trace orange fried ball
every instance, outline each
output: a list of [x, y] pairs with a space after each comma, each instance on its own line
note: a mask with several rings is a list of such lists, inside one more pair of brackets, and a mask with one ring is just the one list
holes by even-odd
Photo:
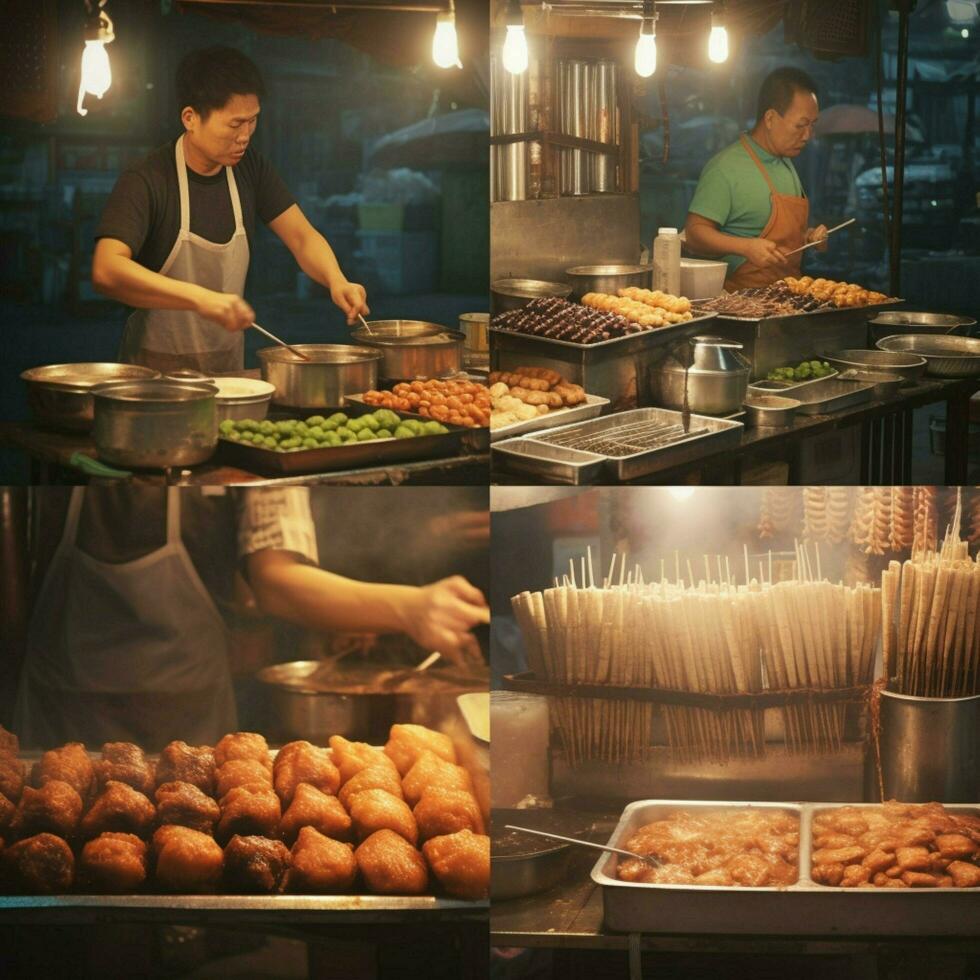
[[7, 799], [5, 795], [0, 794], [0, 836], [7, 834], [9, 830], [10, 824], [16, 811], [15, 805]]
[[9, 731], [0, 724], [0, 755], [6, 755], [16, 757], [19, 752], [19, 739], [17, 735]]
[[389, 739], [384, 748], [385, 752], [395, 763], [402, 777], [411, 769], [423, 751], [430, 750], [444, 760], [455, 764], [457, 760], [452, 740], [446, 735], [418, 725], [407, 724], [391, 726]]
[[160, 825], [179, 825], [211, 835], [221, 815], [220, 807], [215, 801], [196, 786], [186, 782], [175, 781], [162, 784], [156, 791], [155, 797], [157, 804], [157, 820]]
[[108, 832], [84, 844], [78, 863], [78, 874], [81, 887], [99, 894], [122, 894], [135, 892], [143, 886], [147, 877], [147, 844], [133, 834]]
[[95, 769], [82, 743], [74, 742], [44, 753], [40, 761], [32, 768], [32, 782], [39, 788], [52, 780], [64, 782], [72, 786], [83, 800], [87, 800], [95, 785]]
[[224, 881], [229, 890], [236, 893], [253, 894], [275, 894], [281, 892], [290, 861], [290, 853], [286, 846], [280, 841], [258, 836], [246, 836], [234, 835], [224, 850]]
[[403, 800], [383, 790], [371, 789], [357, 794], [351, 799], [350, 814], [358, 839], [362, 841], [379, 830], [387, 829], [397, 833], [412, 845], [416, 845], [418, 838], [418, 828], [411, 810]]
[[339, 735], [329, 738], [334, 763], [338, 767], [341, 779], [341, 785], [345, 784], [363, 769], [371, 767], [388, 767], [397, 773], [393, 762], [383, 750], [363, 742], [352, 742]]
[[453, 834], [465, 829], [477, 834], [483, 834], [485, 829], [481, 811], [473, 795], [462, 790], [433, 787], [425, 792], [413, 811], [418, 827], [421, 839], [426, 840], [431, 838]]
[[74, 859], [70, 846], [60, 837], [46, 832], [27, 838], [7, 848], [2, 854], [5, 876], [14, 894], [49, 895], [66, 893], [71, 889], [74, 877]]
[[277, 756], [274, 768], [274, 782], [276, 791], [284, 805], [288, 805], [292, 800], [297, 788], [300, 784], [308, 784], [328, 794], [335, 794], [340, 786], [341, 778], [339, 771], [332, 761], [332, 755], [329, 749], [316, 747], [306, 741], [297, 741], [284, 746]]
[[428, 873], [426, 863], [421, 853], [401, 836], [392, 830], [384, 829], [374, 833], [361, 843], [355, 853], [357, 865], [369, 891], [378, 894], [394, 894], [415, 895], [425, 892], [428, 882]]
[[490, 840], [488, 836], [475, 834], [468, 830], [463, 830], [453, 834], [432, 838], [423, 845], [424, 855], [434, 875], [448, 894], [465, 899], [480, 899], [488, 897], [490, 878]]
[[191, 829], [174, 825], [167, 825], [158, 829], [153, 838], [153, 844], [156, 855], [156, 881], [163, 890], [173, 893], [213, 893], [217, 888], [221, 878], [223, 866], [223, 853], [221, 847], [210, 836]]
[[312, 827], [327, 837], [344, 840], [349, 836], [352, 824], [351, 819], [344, 807], [335, 796], [328, 795], [312, 785], [302, 783], [297, 786], [291, 802], [283, 816], [279, 826], [279, 834], [286, 843], [291, 845], [296, 839], [304, 826]]
[[377, 766], [373, 765], [361, 770], [345, 783], [338, 794], [342, 804], [349, 809], [351, 801], [356, 794], [371, 789], [377, 789], [384, 790], [399, 799], [403, 799], [402, 785], [398, 774], [393, 765], [387, 766]]
[[254, 835], [273, 837], [281, 819], [281, 807], [279, 799], [272, 788], [243, 786], [232, 789], [220, 802], [221, 816], [216, 833], [217, 839], [227, 843], [233, 835], [237, 834], [245, 836]]
[[181, 741], [173, 741], [166, 746], [161, 753], [156, 770], [156, 784], [158, 788], [166, 783], [177, 781], [191, 783], [210, 796], [214, 795], [216, 764], [213, 750], [208, 746], [192, 747]]
[[266, 740], [262, 735], [255, 733], [239, 732], [225, 735], [217, 744], [214, 749], [215, 764], [220, 767], [233, 760], [252, 760], [261, 763], [268, 771], [272, 771], [272, 760]]
[[20, 760], [10, 755], [0, 754], [0, 793], [15, 804], [19, 799], [25, 783], [25, 766]]
[[473, 792], [472, 779], [464, 768], [446, 761], [430, 751], [426, 750], [422, 752], [413, 766], [403, 778], [402, 786], [406, 800], [413, 806], [417, 804], [426, 790], [432, 788], [454, 789]]
[[148, 798], [125, 783], [109, 780], [104, 791], [81, 820], [79, 831], [83, 838], [90, 839], [106, 832], [130, 833], [140, 837], [149, 837], [156, 817], [156, 809]]
[[46, 832], [69, 838], [77, 828], [83, 809], [82, 799], [74, 787], [60, 780], [49, 780], [39, 790], [25, 785], [18, 807], [11, 820], [10, 829], [13, 837], [21, 838]]
[[94, 763], [98, 783], [103, 788], [108, 781], [121, 782], [148, 796], [152, 793], [154, 781], [154, 768], [147, 759], [142, 749], [133, 743], [116, 742], [104, 744], [102, 748], [102, 759]]
[[345, 892], [351, 888], [357, 875], [357, 865], [351, 845], [337, 841], [323, 835], [312, 827], [304, 827], [300, 831], [297, 839], [291, 850], [291, 866], [287, 881], [287, 891], [300, 894], [319, 894]]
[[260, 788], [272, 788], [272, 775], [259, 761], [252, 759], [236, 759], [219, 766], [216, 772], [216, 797], [220, 799], [227, 795], [232, 789], [243, 786], [248, 786]]

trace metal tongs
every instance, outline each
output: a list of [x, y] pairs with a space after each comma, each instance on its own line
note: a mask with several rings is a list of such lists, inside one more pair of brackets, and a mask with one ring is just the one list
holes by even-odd
[[362, 315], [358, 313], [358, 318], [368, 333], [370, 335], [374, 335], [368, 323]]
[[661, 867], [662, 863], [651, 855], [645, 855], [627, 850], [583, 840], [513, 825], [505, 825], [505, 829], [518, 831], [568, 843], [592, 848], [626, 857], [637, 859], [657, 868]]
[[788, 256], [825, 242], [830, 235], [841, 229], [854, 223], [857, 219], [851, 218], [828, 230], [825, 237], [806, 244], [785, 254]]
[[309, 361], [310, 357], [282, 340], [270, 332], [253, 321], [251, 326], [270, 339], [290, 352], [295, 356], [305, 361]]

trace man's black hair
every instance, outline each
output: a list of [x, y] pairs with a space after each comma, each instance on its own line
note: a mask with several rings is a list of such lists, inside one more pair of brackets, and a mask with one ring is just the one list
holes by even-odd
[[176, 88], [178, 112], [182, 112], [185, 107], [190, 106], [204, 119], [214, 110], [224, 107], [233, 95], [255, 95], [261, 99], [265, 93], [265, 86], [259, 69], [249, 58], [236, 49], [223, 46], [214, 46], [190, 52], [182, 58], [176, 73]]
[[761, 121], [768, 110], [773, 109], [783, 116], [792, 102], [796, 92], [801, 91], [818, 95], [818, 90], [815, 82], [805, 71], [791, 67], [780, 67], [771, 72], [764, 80], [758, 93], [757, 122]]

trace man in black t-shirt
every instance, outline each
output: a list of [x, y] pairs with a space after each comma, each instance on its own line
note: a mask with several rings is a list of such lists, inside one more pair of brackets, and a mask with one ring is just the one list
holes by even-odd
[[97, 290], [136, 309], [126, 322], [121, 359], [164, 371], [190, 367], [210, 373], [237, 371], [243, 367], [243, 331], [255, 321], [254, 311], [242, 297], [249, 262], [250, 242], [256, 215], [282, 239], [304, 272], [327, 289], [350, 323], [369, 311], [363, 286], [347, 281], [328, 242], [308, 221], [274, 168], [250, 146], [265, 89], [257, 67], [241, 53], [231, 48], [214, 47], [187, 54], [177, 70], [177, 95], [184, 133], [120, 175], [98, 225], [92, 279]]

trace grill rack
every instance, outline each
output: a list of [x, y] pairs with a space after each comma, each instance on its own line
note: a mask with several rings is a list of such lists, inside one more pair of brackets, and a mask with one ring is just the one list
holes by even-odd
[[707, 434], [708, 428], [686, 429], [682, 423], [672, 423], [660, 421], [641, 421], [620, 426], [597, 435], [585, 432], [563, 432], [558, 434], [537, 436], [535, 440], [567, 448], [600, 454], [615, 458], [621, 458], [642, 452], [665, 448], [679, 441]]

